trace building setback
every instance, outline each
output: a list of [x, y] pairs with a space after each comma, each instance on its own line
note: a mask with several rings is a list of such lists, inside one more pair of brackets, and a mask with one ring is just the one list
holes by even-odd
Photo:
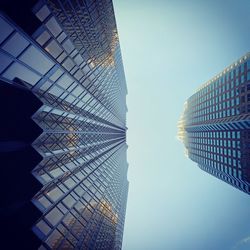
[[250, 53], [248, 53], [198, 89], [185, 103], [184, 112], [179, 122], [179, 137], [185, 144], [187, 154], [190, 159], [197, 163], [201, 169], [243, 191], [250, 194]]
[[5, 0], [1, 2], [0, 23], [0, 106], [1, 116], [0, 149], [1, 181], [0, 185], [1, 199], [0, 221], [1, 225], [1, 248], [9, 249], [121, 249], [128, 189], [127, 173], [126, 114], [127, 110], [126, 101], [127, 90], [113, 7], [111, 0], [59, 0], [23, 1]]

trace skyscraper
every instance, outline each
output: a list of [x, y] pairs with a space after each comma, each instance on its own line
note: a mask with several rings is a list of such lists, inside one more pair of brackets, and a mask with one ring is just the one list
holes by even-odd
[[179, 122], [179, 137], [184, 143], [188, 157], [199, 165], [201, 169], [220, 179], [245, 192], [250, 194], [250, 52], [225, 69], [209, 81], [201, 86], [185, 103], [184, 112]]
[[1, 245], [9, 249], [121, 249], [128, 188], [127, 174], [126, 143], [126, 97], [127, 91], [112, 1], [70, 0], [10, 1], [2, 1], [0, 17], [0, 102], [1, 106], [0, 161], [2, 167], [1, 198], [2, 204], [0, 212], [1, 226]]

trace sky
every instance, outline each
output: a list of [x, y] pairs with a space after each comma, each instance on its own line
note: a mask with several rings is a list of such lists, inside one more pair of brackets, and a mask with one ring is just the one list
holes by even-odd
[[182, 112], [185, 100], [193, 94], [197, 87], [207, 81], [250, 50], [250, 0], [162, 0], [113, 0], [124, 65], [128, 89], [127, 103], [128, 107], [127, 122], [128, 161], [129, 165], [128, 179], [130, 183], [128, 198], [123, 244], [123, 250], [156, 250], [160, 249], [173, 250], [243, 250], [250, 249], [250, 196], [219, 180], [198, 168], [196, 164], [184, 156], [184, 147], [176, 137], [178, 120]]

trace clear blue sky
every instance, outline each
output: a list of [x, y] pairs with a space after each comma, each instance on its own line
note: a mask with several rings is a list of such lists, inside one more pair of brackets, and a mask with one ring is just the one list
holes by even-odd
[[173, 250], [237, 250], [250, 249], [250, 197], [219, 180], [200, 170], [195, 163], [185, 157], [183, 145], [176, 139], [177, 129], [177, 122], [182, 111], [184, 102], [195, 90], [199, 86], [250, 50], [250, 0], [167, 0], [163, 1], [151, 0], [114, 0], [114, 4], [128, 88], [128, 143], [129, 179], [130, 183], [123, 246], [123, 250], [156, 250], [160, 249]]

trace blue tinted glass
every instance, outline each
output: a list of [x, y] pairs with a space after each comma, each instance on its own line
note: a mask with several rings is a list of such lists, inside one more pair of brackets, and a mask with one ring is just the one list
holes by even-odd
[[12, 60], [11, 61], [10, 57], [7, 56], [1, 53], [0, 54], [0, 63], [1, 61], [0, 66], [0, 73], [10, 64]]
[[46, 25], [50, 31], [51, 31], [52, 35], [56, 37], [62, 30], [60, 26], [58, 24], [55, 18], [53, 16], [46, 24]]
[[59, 47], [58, 43], [54, 40], [52, 40], [45, 49], [47, 51], [55, 58], [56, 58], [61, 54], [63, 50]]
[[42, 74], [44, 74], [54, 66], [54, 64], [48, 57], [43, 54], [37, 49], [33, 46], [31, 46], [18, 58]]
[[21, 79], [33, 85], [41, 78], [36, 74], [22, 65], [18, 63], [14, 63], [4, 72], [3, 76], [10, 80], [12, 80], [16, 77]]
[[250, 72], [247, 72], [247, 81], [249, 81], [250, 79]]
[[10, 53], [11, 54], [15, 57], [17, 57], [29, 44], [29, 43], [24, 37], [17, 33], [16, 33], [4, 44], [3, 49]]
[[0, 19], [0, 25], [1, 29], [0, 36], [0, 43], [5, 40], [8, 35], [13, 31], [13, 28], [6, 22], [1, 18]]

